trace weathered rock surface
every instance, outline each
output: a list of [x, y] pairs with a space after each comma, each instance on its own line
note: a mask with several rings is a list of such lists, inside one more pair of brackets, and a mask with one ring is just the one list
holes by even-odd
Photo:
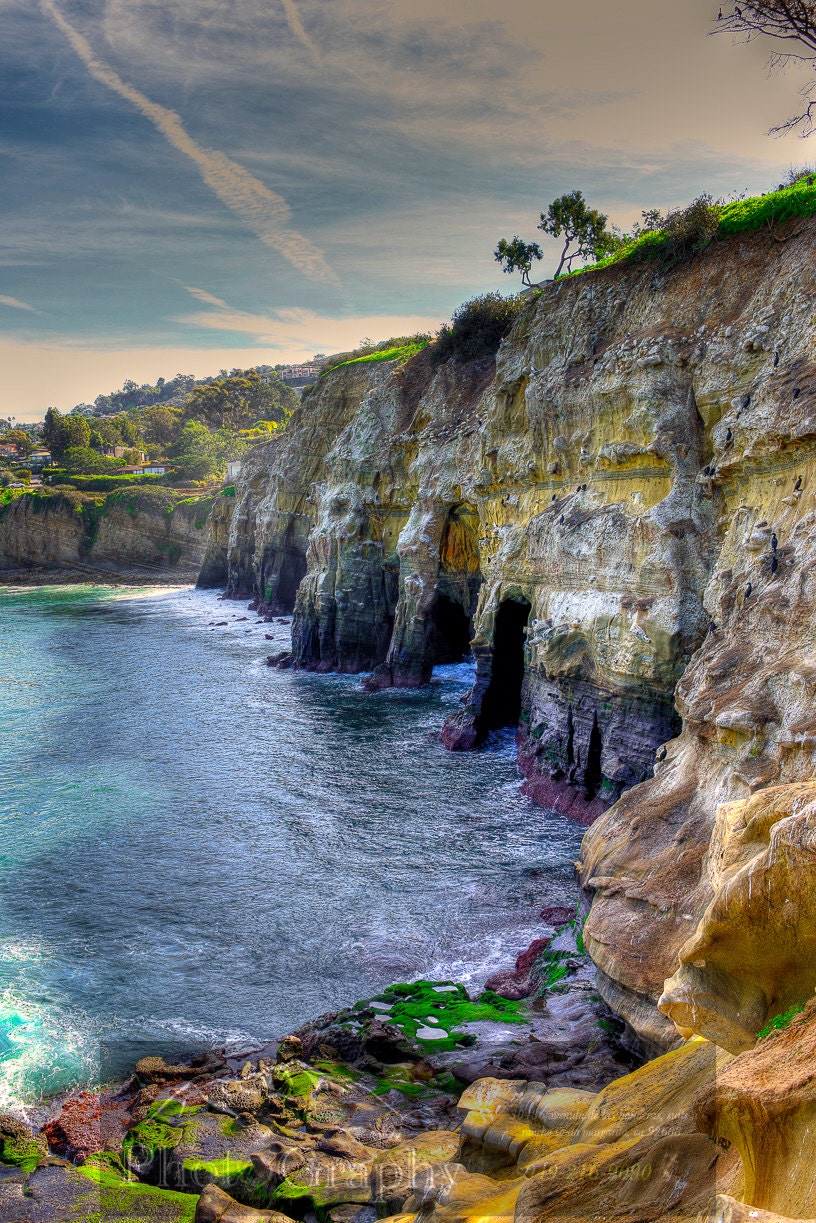
[[73, 490], [24, 494], [0, 509], [0, 576], [5, 580], [12, 576], [24, 578], [41, 573], [62, 573], [80, 582], [96, 575], [181, 583], [194, 580], [201, 568], [208, 536], [207, 524], [212, 498], [190, 498], [168, 489], [136, 489], [96, 497]]
[[666, 983], [658, 1006], [682, 1032], [696, 1031], [735, 1053], [754, 1047], [757, 1032], [779, 1015], [807, 1001], [816, 990], [816, 913], [812, 902], [816, 891], [816, 782], [765, 789], [749, 799], [720, 806], [706, 863], [706, 874], [713, 897], [694, 935], [680, 950], [680, 968]]
[[[785, 244], [757, 237], [726, 242], [673, 273], [620, 267], [551, 285], [531, 301], [493, 363], [434, 367], [427, 352], [406, 363], [355, 363], [330, 371], [305, 397], [284, 435], [254, 452], [239, 480], [228, 549], [229, 590], [256, 595], [268, 609], [295, 607], [293, 646], [296, 665], [323, 670], [372, 671], [366, 686], [421, 684], [434, 664], [474, 652], [478, 678], [468, 704], [443, 730], [448, 748], [472, 748], [495, 724], [519, 725], [519, 760], [533, 798], [590, 822], [627, 788], [651, 776], [656, 748], [677, 734], [674, 687], [700, 644], [722, 664], [731, 618], [742, 616], [742, 593], [752, 576], [758, 592], [744, 615], [762, 618], [797, 572], [794, 527], [807, 516], [796, 482], [809, 453], [809, 271], [815, 226], [809, 221]], [[704, 665], [686, 676], [679, 709], [692, 719], [705, 703]], [[661, 1033], [654, 1006], [665, 962], [642, 991], [658, 1039]], [[686, 796], [678, 821], [710, 827], [711, 803], [698, 815]], [[609, 962], [609, 993], [632, 988]], [[682, 870], [699, 873], [700, 853], [689, 848]], [[673, 956], [686, 931], [677, 917]], [[705, 637], [712, 617], [718, 623], [716, 643]]]

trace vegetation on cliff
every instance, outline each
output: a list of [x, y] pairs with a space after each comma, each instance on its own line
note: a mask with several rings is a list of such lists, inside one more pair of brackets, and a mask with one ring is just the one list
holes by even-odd
[[341, 353], [324, 359], [321, 368], [321, 378], [334, 369], [350, 365], [394, 361], [403, 363], [423, 350], [432, 341], [429, 333], [417, 333], [412, 336], [392, 337], [378, 343], [364, 341], [359, 348], [349, 353]]
[[478, 360], [493, 357], [525, 304], [523, 299], [516, 297], [505, 297], [498, 293], [489, 293], [464, 303], [454, 313], [450, 323], [441, 328], [431, 349], [431, 357], [434, 365], [439, 365], [452, 358], [459, 361]]

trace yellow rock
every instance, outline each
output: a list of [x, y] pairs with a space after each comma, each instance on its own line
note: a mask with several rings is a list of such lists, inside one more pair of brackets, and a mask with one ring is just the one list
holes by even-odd
[[697, 1032], [735, 1053], [753, 1047], [757, 1031], [771, 1019], [812, 997], [816, 984], [816, 782], [768, 788], [749, 799], [719, 807], [708, 859], [708, 875], [714, 895], [693, 937], [681, 948], [679, 970], [666, 982], [659, 1006], [684, 1033]]
[[698, 1105], [699, 1123], [717, 1137], [727, 1139], [738, 1151], [743, 1164], [744, 1187], [740, 1197], [753, 1207], [803, 1220], [816, 1216], [816, 1007], [813, 1001], [779, 1034], [759, 1041], [754, 1049], [735, 1058], [720, 1073]]
[[691, 1104], [699, 1092], [715, 1082], [722, 1069], [732, 1059], [714, 1045], [702, 1039], [692, 1039], [678, 1049], [650, 1061], [634, 1072], [611, 1083], [597, 1096], [575, 1136], [575, 1141], [593, 1144], [615, 1143], [624, 1138], [633, 1141], [674, 1123], [681, 1122], [692, 1128], [689, 1118]]

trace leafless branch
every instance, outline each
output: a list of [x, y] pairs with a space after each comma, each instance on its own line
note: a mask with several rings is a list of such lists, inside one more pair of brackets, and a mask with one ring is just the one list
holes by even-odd
[[[714, 32], [728, 32], [749, 42], [761, 38], [769, 39], [774, 45], [769, 61], [769, 70], [783, 70], [792, 61], [804, 62], [816, 68], [816, 0], [725, 0], [718, 13]], [[806, 85], [800, 92], [806, 105], [802, 111], [771, 130], [774, 135], [799, 129], [802, 137], [810, 136], [816, 125], [816, 81]]]

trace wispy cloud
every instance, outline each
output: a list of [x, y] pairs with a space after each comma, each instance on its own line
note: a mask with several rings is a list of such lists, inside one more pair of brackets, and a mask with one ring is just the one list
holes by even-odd
[[203, 289], [185, 285], [184, 287], [187, 292], [197, 300], [205, 304], [209, 304], [222, 309], [229, 310], [230, 308], [226, 302]]
[[319, 61], [320, 57], [318, 49], [303, 25], [295, 0], [281, 0], [289, 28], [301, 44], [310, 54], [315, 61]]
[[62, 32], [93, 78], [127, 101], [146, 117], [173, 147], [193, 161], [205, 183], [225, 205], [232, 211], [267, 245], [274, 249], [311, 280], [337, 286], [339, 282], [320, 249], [308, 239], [290, 227], [291, 211], [284, 198], [268, 189], [263, 183], [220, 151], [201, 146], [189, 135], [177, 113], [153, 101], [123, 79], [108, 65], [96, 57], [88, 41], [68, 22], [52, 0], [40, 0], [42, 8]]
[[0, 295], [0, 305], [20, 310], [37, 313], [36, 308], [12, 296]]
[[355, 347], [365, 335], [385, 340], [393, 335], [402, 335], [435, 330], [440, 320], [421, 315], [362, 315], [344, 318], [321, 315], [314, 311], [301, 308], [282, 308], [266, 314], [239, 310], [202, 289], [184, 286], [195, 299], [215, 309], [180, 316], [176, 321], [206, 332], [236, 333], [249, 338], [254, 343], [278, 353], [307, 355], [319, 350], [330, 351]]

